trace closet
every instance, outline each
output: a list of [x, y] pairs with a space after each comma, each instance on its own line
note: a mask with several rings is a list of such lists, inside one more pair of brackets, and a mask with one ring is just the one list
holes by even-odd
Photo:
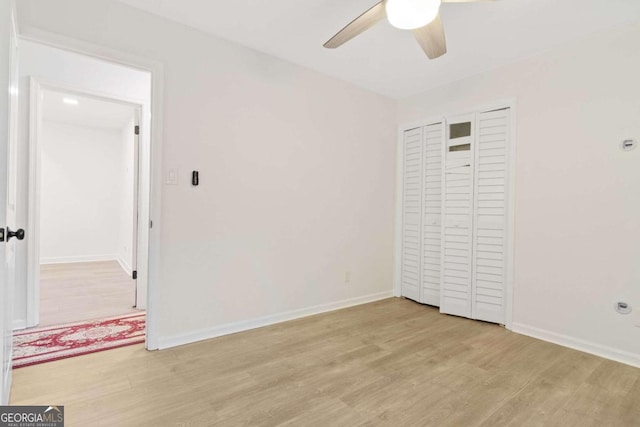
[[439, 306], [440, 312], [502, 324], [506, 322], [506, 307], [509, 231], [510, 107], [456, 116], [449, 116], [445, 120], [403, 131], [403, 182], [400, 269], [401, 295], [421, 303]]

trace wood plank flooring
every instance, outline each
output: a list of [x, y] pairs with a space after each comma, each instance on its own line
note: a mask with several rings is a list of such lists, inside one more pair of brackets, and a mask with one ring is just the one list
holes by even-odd
[[166, 350], [147, 353], [140, 345], [14, 370], [11, 404], [64, 404], [68, 426], [279, 426], [583, 426], [638, 426], [640, 422], [640, 369], [625, 365], [510, 332], [499, 326], [440, 314], [436, 309], [398, 298], [390, 299]]
[[91, 262], [42, 265], [40, 275], [40, 322], [38, 327], [109, 317], [122, 314], [140, 312], [132, 307], [135, 303], [135, 282], [122, 268], [117, 261], [106, 261], [102, 262]]

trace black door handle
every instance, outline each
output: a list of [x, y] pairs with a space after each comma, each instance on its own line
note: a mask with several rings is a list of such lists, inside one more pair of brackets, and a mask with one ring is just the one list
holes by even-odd
[[25, 236], [25, 231], [21, 228], [15, 231], [11, 231], [9, 227], [7, 227], [7, 243], [12, 237], [16, 237], [19, 240], [23, 240]]

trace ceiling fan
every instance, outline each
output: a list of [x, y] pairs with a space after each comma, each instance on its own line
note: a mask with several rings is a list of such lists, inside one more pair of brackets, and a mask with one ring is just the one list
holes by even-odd
[[373, 26], [386, 17], [392, 26], [405, 30], [412, 30], [415, 37], [427, 56], [431, 59], [438, 58], [446, 53], [446, 44], [444, 30], [439, 12], [441, 3], [462, 3], [484, 1], [489, 0], [381, 0], [350, 23], [325, 43], [323, 47], [332, 49], [340, 46]]

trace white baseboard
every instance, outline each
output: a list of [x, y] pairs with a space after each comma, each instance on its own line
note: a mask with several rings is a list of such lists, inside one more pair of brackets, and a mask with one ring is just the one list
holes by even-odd
[[22, 319], [14, 319], [13, 324], [13, 330], [22, 330], [27, 328], [27, 325], [26, 320]]
[[118, 256], [115, 254], [108, 254], [104, 255], [83, 255], [75, 256], [53, 257], [40, 257], [40, 264], [54, 264], [71, 263], [86, 262], [109, 261], [114, 261], [118, 260]]
[[128, 263], [122, 258], [123, 257], [118, 256], [117, 260], [120, 265], [126, 273], [130, 276], [132, 275], [132, 270]]
[[640, 355], [623, 351], [573, 337], [517, 323], [513, 323], [512, 331], [518, 333], [584, 352], [615, 361], [636, 367], [640, 367]]
[[158, 349], [164, 349], [231, 334], [282, 322], [340, 309], [372, 302], [391, 297], [394, 292], [390, 291], [377, 293], [314, 306], [247, 320], [235, 322], [210, 328], [173, 336], [165, 337], [158, 338]]

